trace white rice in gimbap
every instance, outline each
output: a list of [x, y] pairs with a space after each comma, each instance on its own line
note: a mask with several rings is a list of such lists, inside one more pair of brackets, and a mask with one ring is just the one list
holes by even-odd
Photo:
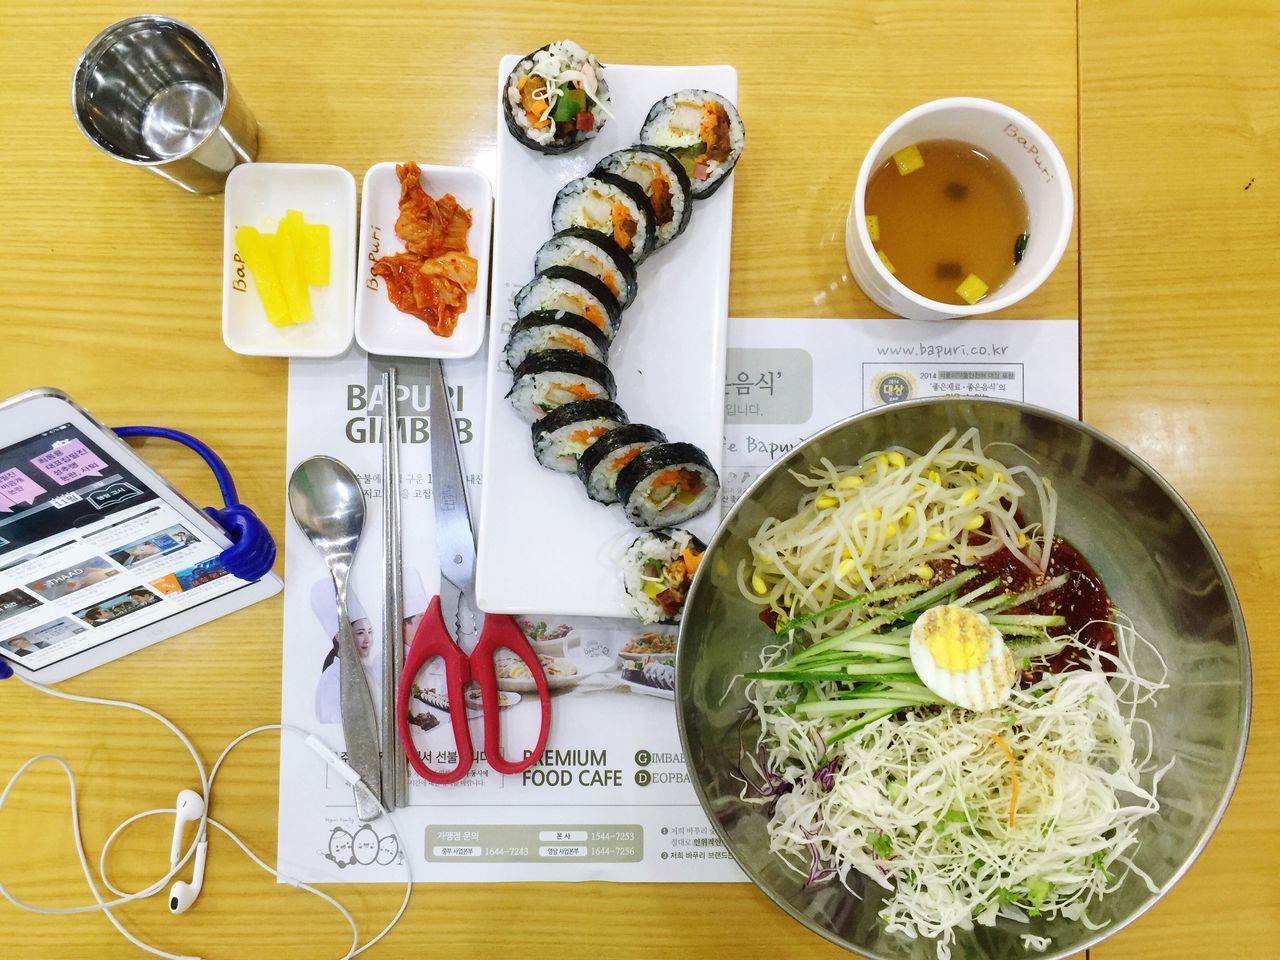
[[634, 183], [641, 188], [649, 201], [655, 222], [657, 248], [663, 247], [687, 228], [692, 211], [692, 187], [688, 173], [674, 155], [661, 148], [644, 145], [638, 145], [610, 153], [597, 164], [596, 171], [615, 174]]
[[656, 528], [682, 523], [705, 512], [718, 499], [720, 487], [718, 476], [704, 452], [692, 443], [665, 443], [646, 450], [634, 458], [618, 475], [617, 492], [628, 520], [639, 527]]
[[600, 233], [611, 239], [639, 265], [654, 248], [656, 237], [653, 215], [648, 199], [637, 185], [619, 176], [602, 172], [592, 174], [570, 181], [557, 194], [553, 203], [551, 222], [552, 231], [557, 233], [572, 227], [580, 227]]
[[566, 473], [575, 473], [581, 455], [604, 435], [627, 422], [627, 415], [617, 404], [607, 400], [590, 400], [567, 403], [532, 424], [532, 440], [536, 459], [545, 468]]
[[557, 233], [536, 252], [534, 262], [535, 273], [557, 266], [578, 269], [599, 279], [617, 299], [623, 309], [630, 305], [637, 293], [637, 277], [634, 263], [630, 256], [610, 238], [596, 231], [575, 227]]
[[506, 396], [519, 416], [527, 422], [531, 423], [567, 404], [582, 400], [613, 399], [616, 390], [613, 376], [605, 365], [585, 355], [565, 350], [552, 350], [529, 355], [513, 372], [513, 385]]
[[667, 440], [661, 431], [645, 424], [627, 424], [610, 431], [595, 442], [582, 456], [577, 465], [578, 475], [591, 499], [606, 504], [617, 503], [618, 497], [616, 488], [618, 475], [629, 463], [646, 450]]
[[539, 152], [550, 154], [572, 151], [596, 136], [610, 115], [607, 105], [609, 96], [603, 68], [596, 58], [572, 40], [560, 40], [543, 47], [520, 60], [505, 81], [502, 94], [503, 115], [510, 132], [522, 144]]
[[705, 552], [705, 544], [688, 531], [680, 527], [643, 533], [629, 546], [622, 559], [623, 580], [630, 612], [645, 623], [675, 623], [679, 621], [692, 580]]
[[641, 130], [640, 143], [665, 148], [676, 157], [690, 177], [694, 200], [709, 197], [727, 178], [741, 154], [745, 140], [743, 123], [734, 105], [725, 97], [707, 90], [682, 90], [663, 99], [651, 108]]
[[562, 311], [582, 316], [602, 331], [610, 342], [616, 333], [621, 313], [619, 302], [603, 283], [595, 277], [580, 270], [567, 267], [553, 267], [540, 272], [515, 295], [516, 316], [521, 319], [537, 311]]
[[539, 310], [525, 316], [513, 326], [505, 348], [506, 362], [513, 371], [530, 355], [550, 350], [568, 350], [588, 356], [603, 363], [607, 361], [609, 341], [601, 330], [582, 316], [557, 310]]

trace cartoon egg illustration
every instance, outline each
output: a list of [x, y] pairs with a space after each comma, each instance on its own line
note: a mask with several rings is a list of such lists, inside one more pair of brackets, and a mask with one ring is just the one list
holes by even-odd
[[360, 864], [365, 865], [374, 863], [378, 855], [379, 839], [376, 833], [370, 826], [366, 824], [356, 831], [352, 840], [354, 861]]
[[382, 838], [379, 843], [376, 862], [381, 865], [388, 865], [394, 863], [397, 859], [399, 855], [399, 846], [396, 837], [391, 834]]
[[336, 863], [344, 866], [355, 861], [352, 855], [353, 845], [353, 839], [351, 834], [341, 827], [337, 827], [330, 833], [328, 857]]

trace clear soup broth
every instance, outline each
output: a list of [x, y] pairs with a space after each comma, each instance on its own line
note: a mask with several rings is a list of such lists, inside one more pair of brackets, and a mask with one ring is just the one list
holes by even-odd
[[893, 155], [873, 173], [866, 188], [865, 207], [872, 242], [895, 277], [913, 291], [937, 302], [960, 305], [976, 303], [993, 295], [1008, 279], [1022, 255], [1029, 237], [1027, 204], [1018, 183], [1007, 167], [970, 144], [956, 140], [932, 140], [919, 142]]

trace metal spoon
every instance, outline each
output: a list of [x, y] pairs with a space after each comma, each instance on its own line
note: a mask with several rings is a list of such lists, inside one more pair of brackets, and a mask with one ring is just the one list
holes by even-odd
[[322, 557], [333, 578], [337, 604], [341, 718], [349, 766], [359, 775], [368, 790], [354, 789], [358, 817], [368, 821], [378, 816], [381, 787], [378, 729], [374, 705], [361, 663], [347, 609], [347, 586], [353, 558], [364, 526], [365, 512], [363, 492], [355, 476], [345, 465], [330, 457], [316, 456], [299, 463], [292, 474], [288, 488], [288, 500], [294, 520]]

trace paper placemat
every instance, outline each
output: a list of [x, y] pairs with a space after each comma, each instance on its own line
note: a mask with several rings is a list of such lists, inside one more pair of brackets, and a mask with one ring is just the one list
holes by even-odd
[[[418, 881], [740, 881], [744, 878], [701, 811], [686, 773], [671, 698], [626, 682], [622, 648], [641, 633], [676, 631], [621, 620], [527, 617], [537, 650], [573, 664], [579, 680], [554, 694], [552, 732], [543, 761], [523, 775], [499, 776], [480, 760], [459, 784], [433, 787], [411, 774], [410, 806], [395, 815], [408, 849], [401, 849], [384, 823], [363, 824], [355, 818], [351, 790], [296, 737], [282, 740], [278, 852], [281, 870], [306, 882], [401, 882], [405, 857]], [[923, 323], [906, 321], [754, 318], [729, 321], [723, 485], [726, 507], [771, 463], [821, 427], [872, 406], [911, 398], [958, 393], [1020, 400], [1079, 415], [1078, 324], [1074, 320]], [[360, 478], [368, 501], [367, 531], [352, 574], [353, 616], [373, 639], [365, 661], [376, 703], [381, 675], [380, 426], [382, 361], [355, 350], [334, 360], [295, 360], [290, 363], [287, 468], [316, 453], [344, 460]], [[341, 748], [332, 624], [324, 567], [290, 520], [284, 543], [287, 557], [281, 718]], [[438, 584], [426, 439], [428, 390], [424, 365], [399, 360], [406, 617], [422, 610]], [[476, 359], [446, 363], [473, 505], [479, 502], [484, 351]], [[421, 735], [420, 748], [444, 763], [452, 747], [449, 720], [441, 713], [439, 725]], [[538, 706], [530, 696], [503, 712], [507, 729], [531, 736]], [[482, 744], [479, 714], [472, 716], [473, 743]], [[537, 562], [547, 562], [555, 551], [542, 544]]]

